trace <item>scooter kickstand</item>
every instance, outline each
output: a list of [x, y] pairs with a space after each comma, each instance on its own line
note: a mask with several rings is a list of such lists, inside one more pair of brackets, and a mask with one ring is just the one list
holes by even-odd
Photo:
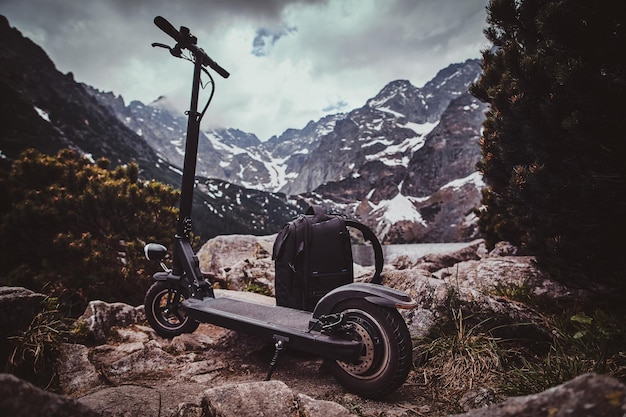
[[275, 344], [275, 349], [274, 354], [272, 358], [268, 372], [264, 381], [269, 381], [277, 365], [280, 353], [285, 349], [285, 346], [289, 339], [285, 337], [281, 336], [274, 336]]

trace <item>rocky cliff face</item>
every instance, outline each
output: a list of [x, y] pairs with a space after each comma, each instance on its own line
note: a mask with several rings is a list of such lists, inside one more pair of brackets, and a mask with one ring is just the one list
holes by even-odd
[[[391, 82], [361, 108], [354, 110], [337, 122], [333, 130], [321, 138], [318, 147], [310, 151], [310, 155], [300, 169], [300, 173], [284, 191], [299, 193], [311, 191], [328, 182], [337, 182], [355, 175], [362, 166], [373, 161], [379, 161], [395, 169], [408, 168], [408, 163], [425, 143], [426, 137], [438, 124], [446, 124], [448, 120], [441, 120], [442, 115], [454, 99], [462, 95], [467, 95], [469, 85], [476, 79], [480, 72], [480, 66], [478, 60], [469, 60], [464, 63], [452, 65], [441, 71], [421, 89], [404, 80]], [[475, 121], [477, 130], [480, 126], [482, 119]], [[430, 165], [429, 160], [419, 159], [423, 164]], [[457, 107], [451, 107], [447, 113], [454, 112]], [[455, 178], [461, 178], [467, 175], [461, 175]], [[475, 141], [471, 146], [476, 146]]]
[[394, 126], [396, 136], [389, 130], [384, 137], [398, 137], [399, 141], [379, 147], [379, 153], [374, 156], [366, 156], [364, 164], [346, 178], [325, 184], [317, 188], [309, 198], [336, 211], [358, 218], [375, 230], [381, 240], [392, 243], [468, 241], [478, 236], [473, 209], [480, 206], [482, 179], [475, 167], [480, 158], [480, 129], [486, 107], [464, 91], [449, 102], [435, 126], [422, 135], [403, 137], [406, 132], [398, 129], [397, 119]]

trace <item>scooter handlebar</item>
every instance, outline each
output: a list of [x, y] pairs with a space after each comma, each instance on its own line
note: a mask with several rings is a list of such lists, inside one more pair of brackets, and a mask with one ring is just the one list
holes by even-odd
[[[228, 78], [231, 74], [214, 61], [200, 48], [195, 45], [185, 41], [184, 36], [166, 19], [161, 16], [157, 16], [154, 20], [155, 25], [171, 37], [183, 47], [189, 49], [192, 53], [198, 57], [201, 57], [202, 64], [210, 67], [211, 68], [224, 78]], [[195, 37], [194, 42], [195, 44]]]

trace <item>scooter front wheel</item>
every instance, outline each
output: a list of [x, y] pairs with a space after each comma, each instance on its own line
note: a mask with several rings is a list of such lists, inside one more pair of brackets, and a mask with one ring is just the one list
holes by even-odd
[[180, 335], [184, 333], [191, 333], [197, 329], [199, 323], [187, 315], [181, 304], [188, 296], [183, 289], [173, 287], [165, 281], [156, 281], [150, 288], [147, 293], [144, 302], [145, 312], [147, 320], [159, 336], [166, 338], [172, 338]]
[[330, 362], [330, 369], [336, 379], [348, 390], [364, 397], [371, 398], [381, 398], [395, 391], [405, 382], [412, 365], [412, 344], [410, 334], [402, 317], [396, 309], [375, 305], [363, 299], [351, 299], [339, 303], [333, 310], [344, 314], [345, 323], [351, 324], [351, 337], [363, 343], [359, 359], [353, 362], [334, 361]]

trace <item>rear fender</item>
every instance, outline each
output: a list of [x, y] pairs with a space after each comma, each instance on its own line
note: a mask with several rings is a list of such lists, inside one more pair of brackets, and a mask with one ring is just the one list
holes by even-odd
[[364, 299], [373, 304], [385, 307], [410, 309], [415, 307], [417, 303], [411, 299], [409, 295], [401, 291], [377, 284], [367, 283], [351, 283], [339, 287], [331, 291], [322, 298], [317, 304], [313, 312], [312, 318], [309, 324], [309, 328], [312, 329], [316, 326], [319, 318], [332, 313], [335, 306], [341, 302], [350, 299]]

